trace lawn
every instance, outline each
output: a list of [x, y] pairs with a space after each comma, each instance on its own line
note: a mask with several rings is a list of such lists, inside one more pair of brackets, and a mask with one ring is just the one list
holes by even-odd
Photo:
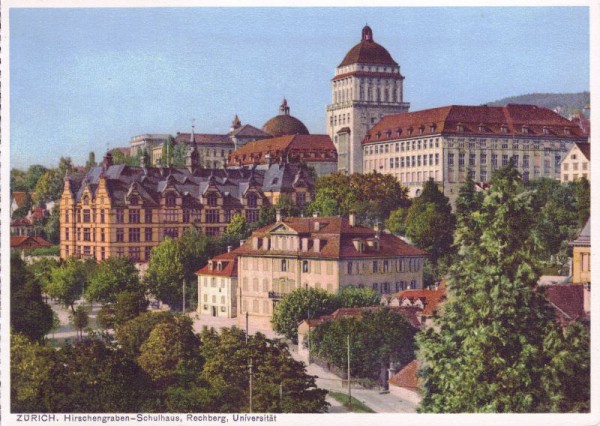
[[344, 393], [336, 392], [329, 391], [329, 395], [336, 400], [341, 403], [347, 408], [351, 410], [351, 412], [358, 413], [374, 413], [374, 411], [360, 401], [353, 397], [351, 397], [352, 404], [351, 409], [348, 403], [348, 395]]

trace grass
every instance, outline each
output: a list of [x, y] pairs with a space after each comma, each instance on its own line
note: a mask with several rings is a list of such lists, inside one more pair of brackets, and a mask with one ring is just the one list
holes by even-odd
[[357, 413], [374, 413], [374, 411], [360, 401], [353, 397], [351, 397], [352, 404], [351, 409], [348, 403], [348, 395], [345, 393], [335, 392], [329, 391], [329, 395], [336, 400], [341, 403], [352, 412]]

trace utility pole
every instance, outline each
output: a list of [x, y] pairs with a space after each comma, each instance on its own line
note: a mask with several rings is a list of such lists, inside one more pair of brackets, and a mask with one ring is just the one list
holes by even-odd
[[350, 411], [352, 411], [351, 389], [351, 383], [350, 362], [350, 335], [348, 335], [347, 338], [347, 358], [348, 362], [347, 369], [348, 393], [348, 403]]
[[246, 312], [245, 318], [246, 320], [246, 345], [248, 344], [249, 322], [249, 314], [247, 310]]
[[183, 306], [182, 311], [185, 315], [185, 291], [186, 287], [185, 284], [185, 280], [183, 280]]
[[253, 411], [252, 405], [253, 401], [253, 391], [252, 378], [253, 374], [252, 373], [253, 371], [252, 358], [250, 359], [249, 370], [249, 412], [252, 413]]

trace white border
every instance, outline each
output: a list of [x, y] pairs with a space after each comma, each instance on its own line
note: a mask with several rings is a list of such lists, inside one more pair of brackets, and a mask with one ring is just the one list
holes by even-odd
[[[211, 0], [199, 1], [173, 0], [154, 2], [147, 0], [100, 0], [88, 1], [66, 0], [4, 0], [1, 4], [1, 75], [2, 79], [1, 98], [1, 131], [2, 141], [0, 147], [1, 220], [0, 245], [2, 252], [0, 260], [2, 293], [1, 298], [1, 356], [0, 360], [1, 400], [1, 420], [3, 424], [11, 424], [17, 419], [10, 414], [9, 333], [9, 281], [10, 253], [9, 249], [10, 197], [10, 147], [9, 106], [10, 102], [9, 47], [9, 14], [11, 8], [109, 8], [150, 7], [258, 7], [289, 6], [296, 7], [366, 7], [428, 6], [433, 7], [464, 6], [500, 6], [504, 7], [537, 6], [590, 6], [590, 81], [593, 146], [598, 138], [600, 113], [600, 0], [562, 0], [528, 1], [525, 5], [522, 0], [480, 1], [404, 0], [400, 1], [372, 0], [366, 5], [363, 0], [347, 0], [342, 2], [331, 0], [301, 0], [293, 4], [288, 1], [258, 0], [246, 3], [232, 0]], [[392, 423], [421, 424], [500, 425], [600, 425], [600, 386], [598, 372], [600, 360], [600, 327], [599, 320], [600, 292], [592, 290], [592, 365], [593, 377], [590, 414], [479, 414], [457, 415], [409, 414], [328, 414], [323, 419], [330, 425], [345, 425], [352, 423], [367, 425], [378, 425]], [[600, 255], [595, 249], [600, 231], [600, 221], [592, 220], [593, 247], [592, 252], [592, 281], [599, 283]], [[277, 424], [297, 424], [318, 421], [313, 415], [289, 415], [277, 414]], [[592, 187], [592, 214], [600, 209], [598, 191]], [[592, 165], [600, 164], [600, 149], [592, 148]], [[600, 182], [600, 169], [592, 166], [591, 182]], [[98, 422], [87, 422], [82, 424], [90, 425], [103, 424]], [[119, 425], [140, 424], [134, 423], [119, 423]], [[161, 424], [149, 422], [141, 424]], [[25, 424], [43, 424], [30, 422]], [[63, 424], [59, 421], [54, 424]]]

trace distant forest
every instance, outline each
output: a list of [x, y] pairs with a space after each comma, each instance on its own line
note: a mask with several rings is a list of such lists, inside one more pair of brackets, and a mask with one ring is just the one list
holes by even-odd
[[561, 115], [567, 117], [572, 114], [580, 112], [586, 107], [590, 106], [590, 92], [585, 91], [577, 93], [535, 93], [517, 96], [509, 97], [487, 103], [490, 106], [503, 106], [510, 103], [523, 104], [530, 104], [554, 110], [558, 108]]

